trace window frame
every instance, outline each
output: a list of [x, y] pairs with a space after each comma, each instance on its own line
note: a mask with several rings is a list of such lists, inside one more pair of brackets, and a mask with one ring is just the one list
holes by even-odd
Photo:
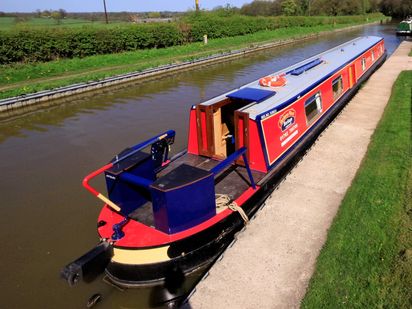
[[[340, 75], [333, 80], [332, 81], [332, 86], [333, 98], [335, 102], [339, 97], [340, 97], [343, 92], [343, 79], [342, 75]], [[334, 87], [337, 83], [339, 88], [337, 90], [339, 91], [335, 91]]]
[[[305, 100], [304, 107], [307, 125], [309, 125], [313, 123], [319, 116], [322, 112], [323, 109], [322, 104], [322, 99], [321, 92], [319, 91], [314, 94]], [[312, 109], [308, 115], [307, 107], [313, 104], [317, 105], [316, 106], [316, 109]], [[316, 110], [316, 115], [312, 112]]]

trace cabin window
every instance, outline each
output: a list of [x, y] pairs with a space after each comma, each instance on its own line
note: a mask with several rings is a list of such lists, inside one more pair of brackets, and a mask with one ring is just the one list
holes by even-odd
[[366, 67], [366, 59], [364, 58], [363, 57], [361, 62], [362, 66], [362, 70], [365, 71]]
[[305, 103], [305, 111], [306, 115], [307, 123], [308, 124], [312, 123], [322, 111], [322, 105], [320, 92], [319, 92], [307, 99]]
[[373, 62], [375, 59], [375, 55], [373, 49], [371, 53], [372, 59]]
[[340, 76], [338, 77], [332, 81], [333, 97], [335, 101], [341, 94], [343, 90], [343, 85], [342, 76]]

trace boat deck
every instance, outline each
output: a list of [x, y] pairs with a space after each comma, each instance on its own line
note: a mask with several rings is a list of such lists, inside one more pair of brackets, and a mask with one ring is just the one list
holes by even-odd
[[[227, 195], [231, 200], [235, 200], [251, 186], [251, 184], [245, 167], [237, 165], [232, 165], [220, 173], [215, 178], [215, 193], [220, 194]], [[220, 161], [215, 159], [186, 153], [169, 164], [166, 168], [159, 172], [158, 177], [159, 178], [167, 174], [181, 164], [187, 164], [208, 171], [217, 165]], [[147, 202], [129, 215], [130, 218], [152, 227], [154, 226], [154, 220], [151, 202]], [[252, 173], [255, 183], [259, 182], [266, 174], [258, 171], [252, 171]]]

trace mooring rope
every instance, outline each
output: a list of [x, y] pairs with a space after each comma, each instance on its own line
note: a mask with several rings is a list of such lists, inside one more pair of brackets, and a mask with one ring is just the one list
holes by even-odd
[[227, 207], [231, 210], [235, 212], [235, 211], [239, 213], [246, 225], [250, 221], [247, 215], [242, 208], [238, 206], [236, 202], [231, 200], [231, 199], [228, 195], [224, 194], [216, 194], [216, 205], [217, 209], [220, 209], [224, 207]]

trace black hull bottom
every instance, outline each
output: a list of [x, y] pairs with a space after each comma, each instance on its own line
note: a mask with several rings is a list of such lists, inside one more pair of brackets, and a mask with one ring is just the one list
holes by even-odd
[[[236, 233], [240, 231], [245, 224], [238, 213], [232, 213], [230, 216], [206, 230], [181, 241], [171, 244], [168, 254], [171, 259], [166, 262], [137, 265], [121, 264], [112, 262], [108, 264], [105, 272], [112, 283], [123, 288], [132, 288], [150, 286], [164, 285], [168, 288], [174, 289], [184, 281], [184, 277], [194, 272], [210, 267], [235, 238]], [[250, 198], [242, 207], [251, 219], [273, 190], [307, 150], [313, 142], [338, 114], [358, 90], [362, 83], [368, 79], [372, 73], [382, 65], [386, 58], [386, 52], [359, 80], [357, 84], [343, 95], [339, 100], [320, 120], [316, 128], [301, 139], [293, 150], [266, 176], [260, 182], [261, 189]]]

